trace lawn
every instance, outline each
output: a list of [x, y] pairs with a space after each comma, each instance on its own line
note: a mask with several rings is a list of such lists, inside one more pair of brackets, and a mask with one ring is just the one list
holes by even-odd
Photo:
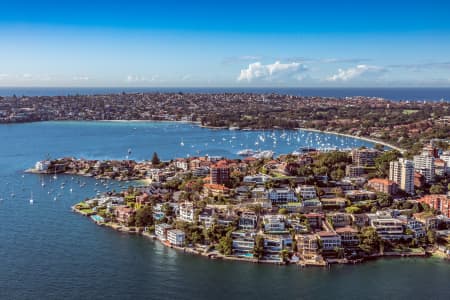
[[418, 110], [406, 109], [401, 113], [408, 115], [410, 115], [418, 112]]

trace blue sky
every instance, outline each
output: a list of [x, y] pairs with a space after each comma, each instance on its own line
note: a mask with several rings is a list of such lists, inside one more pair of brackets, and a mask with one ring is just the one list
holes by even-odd
[[29, 1], [0, 2], [0, 86], [235, 86], [350, 87], [428, 86], [450, 86], [450, 4], [445, 1], [255, 1], [172, 1], [83, 1]]

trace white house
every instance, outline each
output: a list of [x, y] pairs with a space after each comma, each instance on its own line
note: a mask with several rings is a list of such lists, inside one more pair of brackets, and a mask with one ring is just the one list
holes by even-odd
[[317, 235], [320, 241], [321, 241], [323, 251], [324, 250], [333, 250], [336, 248], [340, 248], [341, 246], [341, 238], [337, 233], [328, 231], [322, 231], [317, 233]]
[[167, 231], [173, 228], [172, 227], [172, 226], [168, 224], [164, 223], [160, 224], [155, 225], [155, 234], [159, 240], [164, 241], [168, 240], [167, 239]]
[[293, 190], [289, 188], [274, 188], [269, 190], [269, 194], [268, 194], [270, 201], [271, 199], [272, 204], [284, 204], [290, 202], [297, 202], [298, 200]]
[[282, 216], [276, 215], [265, 215], [263, 220], [264, 222], [264, 230], [267, 232], [284, 231], [285, 229], [285, 224], [284, 219]]
[[49, 166], [50, 166], [50, 161], [46, 160], [42, 161], [40, 161], [36, 162], [35, 167], [36, 170], [40, 172], [47, 171]]
[[317, 195], [315, 187], [311, 185], [301, 185], [296, 188], [296, 192], [299, 193], [302, 198], [306, 200], [308, 199], [312, 199], [317, 198]]
[[167, 241], [172, 245], [182, 247], [180, 246], [184, 246], [185, 242], [185, 233], [182, 231], [177, 229], [167, 230]]
[[194, 222], [194, 208], [193, 203], [187, 202], [183, 202], [185, 203], [180, 204], [178, 213], [179, 213], [177, 218], [183, 221], [191, 223]]

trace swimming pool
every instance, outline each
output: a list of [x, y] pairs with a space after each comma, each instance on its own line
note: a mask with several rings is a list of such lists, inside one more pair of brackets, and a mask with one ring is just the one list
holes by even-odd
[[98, 215], [91, 215], [90, 217], [96, 222], [104, 222], [104, 218]]

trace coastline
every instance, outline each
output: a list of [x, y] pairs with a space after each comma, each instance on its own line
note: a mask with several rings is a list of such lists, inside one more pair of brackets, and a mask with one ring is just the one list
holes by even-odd
[[353, 135], [331, 131], [324, 131], [316, 129], [302, 128], [297, 128], [299, 129], [314, 132], [330, 134], [347, 137], [351, 138], [358, 139], [374, 143], [375, 144], [380, 144], [382, 145], [398, 151], [403, 154], [406, 150], [388, 143], [386, 142], [375, 139], [368, 137], [355, 136]]
[[76, 208], [76, 204], [70, 207], [72, 211], [82, 216], [90, 218], [97, 226], [106, 227], [118, 232], [130, 234], [137, 234], [159, 243], [164, 246], [181, 252], [195, 255], [214, 260], [223, 260], [258, 264], [287, 265], [295, 265], [302, 268], [307, 267], [329, 267], [334, 264], [343, 265], [352, 265], [364, 263], [372, 260], [379, 259], [413, 258], [427, 258], [434, 257], [442, 259], [445, 259], [445, 256], [436, 251], [429, 253], [424, 250], [423, 252], [389, 252], [373, 254], [366, 257], [353, 260], [343, 259], [331, 259], [329, 260], [323, 259], [319, 261], [303, 260], [299, 260], [295, 263], [272, 260], [259, 260], [256, 258], [247, 258], [236, 256], [229, 256], [214, 252], [203, 252], [192, 247], [183, 247], [172, 245], [158, 239], [156, 235], [135, 227], [127, 227], [119, 224], [108, 222], [108, 223], [96, 221], [89, 217], [96, 214], [94, 213], [86, 213]]

